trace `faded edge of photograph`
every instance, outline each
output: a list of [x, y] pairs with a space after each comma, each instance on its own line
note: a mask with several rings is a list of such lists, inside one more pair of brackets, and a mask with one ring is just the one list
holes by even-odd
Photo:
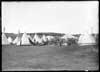
[[1, 32], [1, 37], [2, 53], [2, 71], [52, 71], [50, 70], [57, 71], [65, 70], [68, 71], [98, 71], [99, 69], [99, 10], [99, 2], [97, 1], [79, 1], [75, 2], [65, 1], [66, 2], [60, 1], [55, 1], [47, 2], [49, 1], [39, 2], [23, 2], [25, 1], [17, 2], [18, 1], [12, 2], [3, 2], [2, 0], [1, 5]]

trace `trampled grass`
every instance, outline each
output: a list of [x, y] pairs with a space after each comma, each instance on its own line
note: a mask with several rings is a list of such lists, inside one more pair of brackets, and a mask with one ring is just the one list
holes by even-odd
[[9, 45], [7, 46], [2, 46], [2, 70], [9, 70], [13, 69], [20, 70], [47, 70], [56, 69], [73, 70], [87, 70], [85, 69], [92, 70], [98, 70], [98, 53], [92, 50], [93, 48], [93, 46], [76, 46], [78, 45], [70, 46], [65, 47], [67, 46], [58, 47], [60, 46], [48, 46], [50, 45], [46, 46], [21, 46]]

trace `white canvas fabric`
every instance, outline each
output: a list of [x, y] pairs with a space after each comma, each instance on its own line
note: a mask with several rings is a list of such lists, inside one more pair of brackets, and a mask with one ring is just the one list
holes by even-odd
[[44, 35], [43, 34], [42, 39], [45, 43], [47, 40], [46, 36]]
[[38, 35], [36, 33], [32, 41], [34, 41], [34, 40], [39, 43], [42, 43], [42, 39], [38, 37]]
[[52, 36], [47, 36], [47, 38], [49, 41], [55, 37]]
[[67, 41], [68, 40], [68, 36], [66, 35], [62, 36], [61, 39], [63, 39]]
[[72, 38], [76, 39], [78, 38], [70, 34], [67, 35], [68, 38]]
[[13, 41], [14, 40], [10, 37], [8, 37], [8, 40], [11, 44]]
[[21, 39], [21, 45], [30, 45], [31, 44], [29, 40], [29, 36], [25, 33], [24, 33]]
[[2, 35], [2, 45], [9, 45], [10, 44], [4, 32]]
[[35, 43], [35, 38], [33, 36], [32, 42]]
[[67, 34], [62, 37], [60, 38], [63, 39], [67, 42], [69, 38], [78, 39], [78, 38], [72, 35], [68, 34]]
[[76, 37], [70, 34], [66, 34], [62, 37], [60, 37], [65, 39], [70, 38], [75, 38], [76, 40]]
[[18, 37], [16, 37], [13, 42], [13, 44], [17, 43], [18, 41]]
[[17, 45], [21, 45], [21, 40], [20, 40], [15, 44]]
[[13, 44], [20, 45], [21, 40], [20, 37], [17, 36], [13, 42]]
[[90, 45], [95, 44], [95, 39], [89, 34], [83, 34], [79, 37], [78, 44], [81, 45]]
[[38, 41], [38, 43], [42, 43], [43, 42], [41, 38], [39, 38]]
[[67, 39], [67, 36], [65, 35], [60, 38], [64, 39]]

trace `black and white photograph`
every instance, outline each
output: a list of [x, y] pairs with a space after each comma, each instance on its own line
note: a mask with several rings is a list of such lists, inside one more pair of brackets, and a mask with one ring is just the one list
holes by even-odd
[[2, 71], [52, 71], [50, 70], [58, 71], [62, 70], [73, 71], [95, 71], [99, 70], [99, 48], [98, 44], [99, 40], [98, 33], [99, 35], [99, 2], [97, 1], [69, 1], [36, 1], [26, 2], [22, 1], [20, 2], [16, 1], [10, 2], [3, 2], [2, 0], [1, 5], [1, 33], [2, 55]]

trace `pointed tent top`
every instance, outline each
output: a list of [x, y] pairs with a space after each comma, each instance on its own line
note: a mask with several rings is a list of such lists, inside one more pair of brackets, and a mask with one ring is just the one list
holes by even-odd
[[45, 39], [46, 39], [46, 36], [43, 34], [42, 38]]
[[20, 30], [18, 30], [18, 34], [20, 34]]
[[20, 30], [18, 30], [18, 37], [22, 36], [21, 35]]
[[21, 39], [22, 43], [20, 44], [25, 45], [30, 45], [29, 37], [30, 36], [26, 34], [28, 33], [24, 32], [24, 34], [23, 34]]
[[27, 34], [25, 31], [23, 34]]
[[43, 33], [43, 37], [45, 37], [45, 35]]
[[3, 27], [3, 31], [5, 34], [5, 27]]
[[38, 36], [36, 32], [35, 35], [36, 36]]

